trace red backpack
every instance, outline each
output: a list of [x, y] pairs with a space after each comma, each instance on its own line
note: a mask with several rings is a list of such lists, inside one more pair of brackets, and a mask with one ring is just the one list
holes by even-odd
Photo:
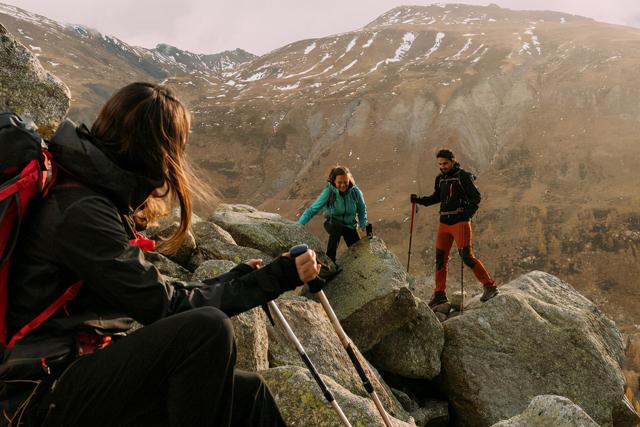
[[[19, 237], [20, 226], [25, 214], [35, 199], [44, 197], [55, 181], [57, 174], [57, 169], [43, 139], [38, 135], [32, 122], [27, 122], [14, 113], [0, 113], [0, 343], [10, 349], [19, 337], [7, 337], [6, 315], [8, 299], [8, 275], [11, 256]], [[44, 321], [46, 317], [36, 325], [32, 325], [32, 330]]]

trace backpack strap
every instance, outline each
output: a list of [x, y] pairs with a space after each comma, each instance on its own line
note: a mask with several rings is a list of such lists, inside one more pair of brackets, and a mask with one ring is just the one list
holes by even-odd
[[[32, 320], [18, 331], [7, 343], [6, 348], [11, 349], [15, 344], [19, 340], [40, 326], [47, 320], [57, 311], [64, 306], [66, 312], [66, 304], [75, 299], [84, 283], [81, 279], [67, 288], [64, 293]], [[130, 244], [138, 246], [144, 251], [155, 250], [155, 241], [146, 238], [139, 233], [136, 233], [136, 238], [129, 241]]]
[[21, 339], [30, 332], [34, 330], [51, 317], [54, 313], [68, 302], [74, 300], [83, 285], [83, 281], [78, 281], [72, 285], [59, 297], [50, 305], [37, 316], [24, 326], [11, 338], [6, 347], [10, 349], [14, 346], [17, 341]]

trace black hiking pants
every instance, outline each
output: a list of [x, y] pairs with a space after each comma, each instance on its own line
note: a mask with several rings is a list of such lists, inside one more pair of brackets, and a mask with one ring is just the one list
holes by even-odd
[[329, 233], [329, 238], [326, 253], [329, 258], [335, 263], [337, 250], [341, 237], [344, 238], [347, 247], [349, 247], [360, 240], [357, 230], [346, 226], [340, 223], [325, 221], [324, 226], [325, 230]]
[[219, 310], [210, 306], [191, 310], [162, 319], [135, 332], [129, 336], [74, 362], [59, 379], [53, 390], [42, 402], [50, 410], [44, 422], [45, 427], [56, 426], [204, 426], [285, 426], [274, 400], [262, 379], [257, 374], [235, 370], [236, 352], [231, 321]]

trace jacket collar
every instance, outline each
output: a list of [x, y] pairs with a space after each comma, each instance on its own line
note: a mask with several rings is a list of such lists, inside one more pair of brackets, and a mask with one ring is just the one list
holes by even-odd
[[460, 171], [461, 169], [460, 164], [456, 162], [450, 171], [446, 173], [441, 172], [441, 176], [446, 178], [454, 175]]
[[135, 172], [122, 168], [99, 147], [99, 143], [93, 140], [86, 127], [77, 127], [72, 121], [67, 119], [62, 123], [49, 143], [49, 149], [54, 156], [55, 161], [81, 183], [106, 196], [116, 205], [120, 213], [127, 214], [131, 213], [145, 201], [154, 189], [158, 188], [162, 185], [161, 181], [152, 179]]

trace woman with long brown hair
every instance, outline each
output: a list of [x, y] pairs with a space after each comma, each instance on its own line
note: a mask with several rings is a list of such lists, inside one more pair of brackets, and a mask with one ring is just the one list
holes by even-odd
[[[169, 88], [149, 83], [133, 83], [121, 89], [104, 105], [91, 129], [64, 121], [48, 145], [59, 165], [60, 177], [48, 196], [35, 208], [23, 225], [10, 268], [7, 319], [10, 337], [19, 331], [74, 283], [82, 283], [75, 299], [49, 317], [42, 325], [22, 337], [12, 349], [5, 351], [0, 366], [0, 378], [6, 386], [0, 389], [0, 398], [5, 418], [20, 423], [4, 402], [15, 401], [20, 389], [9, 384], [33, 386], [16, 408], [26, 425], [67, 426], [129, 425], [206, 426], [253, 425], [276, 426], [284, 424], [269, 390], [259, 376], [235, 370], [235, 345], [229, 317], [255, 307], [315, 278], [320, 270], [312, 250], [293, 260], [286, 253], [261, 269], [259, 259], [239, 265], [225, 275], [200, 282], [173, 281], [161, 275], [136, 244], [133, 217], [149, 218], [157, 213], [158, 201], [178, 204], [181, 222], [175, 234], [161, 244], [165, 253], [175, 252], [189, 229], [192, 211], [191, 194], [199, 190], [184, 158], [191, 119], [186, 109]], [[10, 368], [28, 355], [43, 368], [37, 378], [10, 378], [19, 374]]]
[[323, 209], [325, 218], [324, 227], [329, 235], [326, 252], [328, 257], [335, 263], [337, 250], [341, 238], [345, 239], [345, 244], [349, 247], [360, 240], [358, 228], [364, 233], [368, 223], [366, 206], [362, 192], [355, 183], [353, 176], [347, 167], [339, 165], [331, 169], [327, 182], [321, 193], [310, 207], [306, 209], [297, 222], [303, 225], [308, 223], [312, 217]]

